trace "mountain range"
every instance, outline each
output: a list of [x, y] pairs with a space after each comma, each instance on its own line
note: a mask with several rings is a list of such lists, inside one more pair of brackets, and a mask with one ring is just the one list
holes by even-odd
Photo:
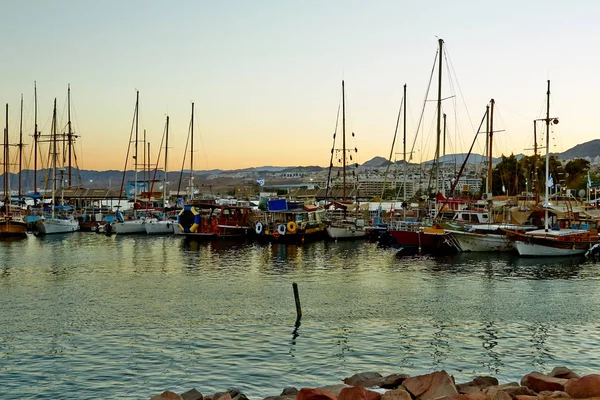
[[[209, 170], [198, 170], [193, 173], [201, 178], [225, 176], [233, 179], [238, 175], [255, 176], [289, 172], [312, 173], [319, 172], [327, 168], [319, 166], [300, 166], [290, 167], [268, 166], [262, 166], [233, 170], [223, 170], [219, 169]], [[90, 170], [78, 170], [74, 169], [72, 173], [73, 179], [73, 184], [85, 187], [105, 187], [119, 188], [123, 180], [123, 171], [115, 170], [100, 171]], [[600, 138], [585, 143], [577, 145], [561, 153], [556, 154], [560, 160], [567, 160], [575, 158], [586, 158], [592, 160], [600, 155]], [[381, 169], [386, 167], [389, 162], [385, 157], [377, 156], [359, 166], [359, 169]], [[458, 154], [445, 155], [439, 159], [442, 164], [462, 164], [467, 156], [466, 152]], [[23, 170], [21, 176], [25, 193], [31, 191], [33, 179], [33, 170]], [[182, 173], [178, 171], [169, 173], [168, 180], [171, 187], [177, 187]], [[469, 164], [479, 164], [485, 161], [486, 157], [478, 154], [471, 154], [468, 159]], [[39, 170], [37, 175], [38, 179], [38, 187], [42, 187], [48, 170]], [[18, 183], [18, 174], [11, 174], [11, 188], [16, 191]], [[126, 171], [124, 182], [133, 181], [135, 175], [133, 171]], [[159, 171], [156, 179], [163, 180], [163, 172]], [[494, 164], [501, 161], [501, 157], [492, 159]], [[138, 179], [143, 180], [143, 174], [138, 171]], [[183, 176], [189, 175], [189, 170], [184, 172]], [[519, 159], [524, 155], [519, 154], [515, 156]], [[395, 164], [402, 165], [404, 161], [399, 161]], [[182, 182], [180, 187], [185, 187], [186, 183]], [[153, 171], [147, 179], [152, 179]], [[434, 162], [430, 160], [424, 163], [429, 164]]]

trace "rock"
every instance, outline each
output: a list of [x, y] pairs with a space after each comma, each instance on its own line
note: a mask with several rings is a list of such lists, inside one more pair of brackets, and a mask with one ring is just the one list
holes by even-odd
[[515, 400], [539, 400], [541, 399], [537, 396], [533, 395], [517, 395], [516, 397], [515, 395]]
[[340, 384], [336, 385], [330, 385], [316, 388], [322, 390], [327, 391], [334, 394], [335, 396], [339, 397], [340, 394], [343, 389], [351, 387], [351, 386], [344, 384]]
[[296, 395], [287, 395], [285, 396], [270, 396], [263, 399], [264, 400], [294, 400], [296, 399]]
[[493, 377], [484, 376], [479, 377], [475, 377], [472, 381], [465, 383], [456, 385], [457, 389], [459, 393], [468, 393], [481, 391], [487, 387], [494, 386], [498, 385], [498, 380]]
[[362, 387], [356, 386], [352, 387], [344, 388], [340, 393], [338, 397], [339, 400], [380, 400], [381, 394], [376, 392], [370, 391]]
[[405, 374], [393, 374], [383, 377], [383, 378], [381, 382], [380, 387], [388, 389], [395, 389], [399, 387], [405, 379], [409, 377], [409, 375]]
[[566, 367], [556, 367], [550, 372], [549, 376], [566, 379], [576, 378], [580, 378], [580, 376], [568, 368]]
[[521, 385], [527, 387], [536, 392], [547, 391], [564, 391], [564, 386], [567, 381], [567, 379], [558, 378], [549, 376], [538, 372], [531, 372], [523, 377], [521, 381]]
[[369, 387], [380, 386], [383, 381], [382, 375], [376, 372], [364, 372], [355, 374], [350, 377], [343, 380], [344, 383], [350, 386]]
[[248, 400], [248, 399], [243, 393], [239, 393], [234, 397], [232, 397], [232, 400]]
[[403, 386], [418, 400], [434, 399], [438, 397], [456, 395], [458, 392], [455, 386], [453, 378], [443, 370], [434, 373], [407, 378], [403, 382]]
[[410, 393], [409, 393], [402, 387], [397, 389], [393, 390], [386, 391], [381, 397], [381, 400], [412, 400]]
[[281, 396], [292, 396], [290, 395], [296, 396], [298, 392], [298, 389], [294, 387], [285, 387], [280, 395]]
[[499, 387], [497, 386], [492, 386], [487, 388], [483, 391], [484, 395], [488, 396], [491, 400], [512, 400], [512, 398], [508, 393], [503, 390], [499, 389]]
[[475, 391], [467, 394], [458, 394], [450, 396], [446, 396], [437, 398], [436, 400], [490, 400], [490, 398], [482, 392], [480, 391], [477, 392]]
[[594, 374], [590, 374], [592, 375], [587, 375], [580, 378], [570, 378], [564, 386], [565, 392], [574, 398], [579, 398], [600, 397], [600, 375]]
[[555, 392], [547, 391], [543, 391], [538, 393], [538, 395], [542, 397], [553, 398], [570, 398], [570, 397], [566, 392], [560, 391], [553, 391]]
[[190, 390], [180, 395], [185, 400], [203, 400], [203, 395], [198, 391], [194, 388]]
[[509, 396], [514, 397], [518, 395], [530, 395], [534, 396], [537, 394], [526, 386], [521, 386], [519, 383], [513, 382], [512, 383], [504, 384], [496, 386], [493, 386], [484, 390], [486, 393], [489, 389], [496, 388], [503, 391], [509, 395]]
[[213, 400], [232, 400], [232, 398], [229, 392], [224, 392], [226, 393], [218, 392], [220, 393], [215, 393], [213, 397]]
[[302, 388], [297, 394], [296, 400], [337, 400], [337, 397], [332, 393], [324, 390], [307, 388]]
[[149, 399], [151, 400], [183, 400], [181, 396], [176, 393], [168, 391], [165, 391], [159, 395], [154, 396]]

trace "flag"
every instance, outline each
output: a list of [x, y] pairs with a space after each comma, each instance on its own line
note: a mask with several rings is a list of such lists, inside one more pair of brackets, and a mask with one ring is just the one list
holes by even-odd
[[554, 188], [554, 184], [552, 175], [550, 173], [550, 175], [547, 182], [547, 186], [550, 188]]
[[591, 186], [591, 180], [589, 170], [588, 171], [587, 180], [587, 185], [589, 189]]
[[255, 181], [262, 187], [264, 186], [265, 182], [264, 183], [264, 178], [260, 178]]

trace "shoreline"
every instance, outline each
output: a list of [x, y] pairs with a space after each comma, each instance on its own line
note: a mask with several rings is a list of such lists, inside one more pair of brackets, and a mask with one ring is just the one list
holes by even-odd
[[[523, 376], [519, 382], [500, 383], [497, 378], [489, 376], [478, 376], [466, 383], [456, 383], [454, 377], [442, 370], [422, 375], [411, 376], [399, 373], [384, 376], [376, 372], [366, 372], [358, 373], [342, 380], [341, 384], [306, 388], [285, 387], [280, 394], [266, 397], [262, 400], [474, 400], [515, 400], [588, 399], [600, 397], [600, 375], [592, 374], [581, 376], [566, 367], [555, 367], [548, 375], [534, 371]], [[204, 395], [194, 388], [186, 392], [179, 394], [167, 390], [153, 396], [149, 400], [248, 400], [247, 396], [234, 388], [230, 388], [225, 391]]]

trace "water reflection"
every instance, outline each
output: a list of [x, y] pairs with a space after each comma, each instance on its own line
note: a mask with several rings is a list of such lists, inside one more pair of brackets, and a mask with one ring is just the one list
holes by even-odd
[[495, 349], [498, 345], [499, 341], [499, 333], [496, 324], [492, 321], [488, 321], [481, 324], [480, 331], [478, 336], [482, 341], [482, 346], [485, 351], [483, 354], [484, 358], [482, 364], [491, 374], [498, 374], [504, 365], [499, 354]]

